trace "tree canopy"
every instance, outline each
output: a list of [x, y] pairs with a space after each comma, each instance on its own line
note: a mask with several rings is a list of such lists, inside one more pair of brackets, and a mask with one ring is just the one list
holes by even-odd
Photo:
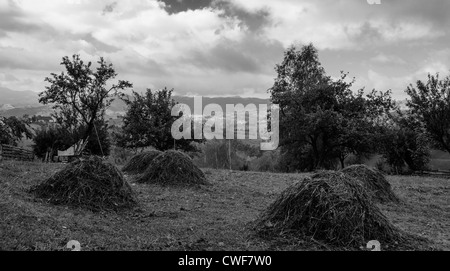
[[126, 148], [136, 149], [140, 148], [153, 147], [158, 150], [163, 151], [174, 148], [189, 151], [196, 151], [195, 146], [190, 142], [201, 142], [204, 140], [188, 140], [184, 139], [176, 140], [172, 137], [171, 131], [172, 125], [177, 118], [172, 115], [172, 108], [177, 104], [172, 98], [173, 90], [165, 89], [154, 91], [147, 89], [146, 93], [142, 95], [133, 91], [132, 97], [124, 98], [128, 108], [126, 114], [123, 119], [124, 123], [121, 133], [116, 134], [116, 141], [118, 146]]
[[411, 110], [413, 115], [423, 123], [428, 134], [433, 141], [435, 146], [450, 153], [450, 75], [441, 80], [439, 74], [433, 75], [429, 74], [427, 82], [417, 81], [416, 86], [411, 84], [406, 91], [410, 98], [407, 103], [408, 106]]
[[335, 167], [336, 161], [340, 161], [342, 166], [346, 157], [351, 153], [358, 154], [370, 153], [374, 151], [376, 135], [382, 130], [383, 124], [389, 113], [395, 106], [390, 95], [390, 91], [384, 92], [373, 91], [365, 96], [362, 89], [355, 93], [351, 90], [354, 81], [347, 80], [347, 74], [341, 73], [341, 78], [335, 79], [327, 76], [324, 69], [319, 61], [317, 49], [311, 44], [297, 50], [293, 45], [285, 52], [283, 62], [276, 66], [277, 77], [270, 91], [273, 104], [279, 104], [281, 112], [280, 121], [280, 143], [283, 155], [290, 157], [283, 162], [289, 161], [288, 170], [313, 170], [319, 168], [329, 169]]
[[16, 117], [12, 116], [8, 118], [0, 116], [0, 144], [15, 145], [24, 137], [31, 139], [33, 135], [27, 124], [27, 122]]
[[[66, 71], [59, 74], [52, 73], [51, 77], [47, 77], [45, 81], [51, 84], [40, 95], [39, 102], [45, 104], [53, 104], [53, 109], [55, 109], [55, 116], [59, 124], [72, 132], [74, 142], [81, 140], [87, 141], [94, 130], [96, 121], [104, 116], [105, 110], [109, 107], [116, 97], [122, 95], [121, 90], [133, 87], [130, 82], [121, 80], [114, 84], [109, 83], [118, 75], [115, 70], [112, 64], [109, 64], [101, 57], [97, 63], [98, 67], [94, 70], [91, 62], [85, 63], [81, 60], [79, 55], [74, 55], [70, 60], [68, 56], [64, 57], [61, 63], [64, 67]], [[82, 135], [78, 138], [74, 136], [84, 127]]]

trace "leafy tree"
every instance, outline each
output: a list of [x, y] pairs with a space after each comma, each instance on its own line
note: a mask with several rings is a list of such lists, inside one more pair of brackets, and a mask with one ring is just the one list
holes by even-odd
[[423, 126], [414, 116], [407, 113], [398, 112], [398, 115], [392, 117], [392, 119], [380, 141], [381, 145], [381, 151], [386, 161], [396, 173], [403, 173], [403, 170], [406, 164], [410, 171], [416, 171], [425, 170], [430, 159], [429, 145], [429, 139]]
[[44, 158], [47, 152], [51, 152], [55, 155], [58, 150], [65, 150], [71, 146], [72, 142], [70, 135], [68, 131], [57, 126], [50, 126], [39, 130], [36, 132], [36, 136], [32, 139], [34, 143], [33, 148], [35, 155], [41, 158]]
[[174, 140], [171, 133], [172, 124], [178, 117], [171, 116], [172, 109], [176, 104], [172, 97], [173, 90], [169, 90], [165, 88], [154, 92], [150, 89], [147, 89], [146, 93], [142, 95], [133, 91], [133, 98], [123, 98], [128, 107], [127, 113], [123, 119], [124, 123], [121, 133], [115, 135], [118, 146], [125, 148], [139, 149], [140, 148], [153, 147], [161, 151], [175, 148], [179, 150], [190, 151], [197, 151], [196, 147], [191, 142], [203, 142], [203, 140], [188, 140], [184, 139], [178, 140]]
[[384, 93], [373, 91], [368, 95], [364, 96], [363, 89], [354, 94], [351, 89], [353, 82], [347, 82], [347, 75], [342, 73], [340, 79], [334, 80], [327, 76], [318, 58], [318, 53], [315, 47], [311, 44], [298, 51], [293, 45], [286, 51], [283, 62], [275, 67], [278, 75], [273, 86], [270, 91], [273, 104], [279, 104], [281, 112], [280, 121], [280, 144], [282, 153], [285, 158], [281, 158], [282, 162], [288, 163], [285, 167], [291, 170], [311, 171], [318, 168], [335, 168], [339, 160], [344, 167], [344, 160], [351, 153], [359, 155], [375, 151], [374, 146], [375, 136], [382, 131], [383, 122], [394, 107], [389, 91]]
[[438, 73], [434, 76], [429, 74], [427, 83], [418, 80], [415, 87], [411, 84], [406, 91], [410, 98], [407, 103], [413, 114], [424, 124], [425, 128], [437, 147], [450, 153], [450, 75], [441, 80]]
[[31, 139], [34, 136], [28, 126], [26, 121], [13, 116], [8, 118], [0, 116], [0, 144], [4, 144], [17, 146], [18, 142], [25, 136], [27, 139]]
[[[81, 139], [85, 141], [89, 140], [90, 136], [94, 130], [94, 125], [98, 119], [103, 118], [106, 109], [109, 107], [116, 97], [122, 95], [120, 91], [133, 86], [127, 81], [120, 80], [115, 84], [108, 83], [117, 76], [112, 64], [108, 64], [102, 57], [98, 62], [98, 66], [94, 71], [91, 67], [91, 62], [86, 64], [81, 60], [79, 55], [74, 55], [71, 60], [67, 56], [63, 58], [61, 65], [65, 67], [66, 72], [59, 74], [53, 73], [44, 80], [51, 84], [40, 95], [39, 102], [45, 104], [53, 104], [53, 108], [56, 111], [55, 116], [59, 124], [69, 130], [73, 136], [73, 144]], [[78, 133], [83, 130], [82, 134], [77, 137]]]
[[[35, 154], [39, 157], [43, 158], [47, 152], [51, 152], [53, 155], [57, 155], [57, 151], [65, 150], [73, 146], [73, 138], [81, 138], [82, 134], [86, 131], [87, 127], [82, 125], [78, 131], [70, 131], [60, 125], [56, 124], [44, 128], [38, 131], [33, 139], [34, 143], [33, 149]], [[84, 152], [92, 155], [105, 156], [109, 155], [111, 146], [108, 131], [108, 124], [102, 119], [98, 119], [95, 123], [96, 130], [94, 129], [91, 133], [90, 138], [92, 138], [85, 147]], [[97, 131], [98, 133], [98, 140], [97, 137]]]

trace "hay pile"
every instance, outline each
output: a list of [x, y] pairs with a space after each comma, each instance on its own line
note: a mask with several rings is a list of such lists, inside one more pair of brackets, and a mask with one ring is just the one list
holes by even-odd
[[49, 202], [56, 205], [65, 205], [73, 207], [82, 207], [93, 211], [110, 210], [117, 210], [134, 206], [136, 202], [133, 192], [129, 184], [125, 181], [121, 172], [113, 165], [104, 161], [98, 157], [90, 157], [89, 159], [76, 161], [69, 164], [62, 170], [57, 173], [44, 182], [31, 188], [30, 192], [40, 198], [46, 199]]
[[144, 173], [148, 166], [153, 160], [155, 158], [159, 155], [163, 153], [162, 152], [155, 150], [151, 151], [150, 151], [138, 154], [132, 157], [128, 163], [123, 167], [122, 171], [125, 172], [132, 174], [139, 174]]
[[190, 186], [209, 185], [204, 174], [193, 162], [189, 156], [179, 151], [169, 150], [156, 157], [150, 164], [147, 169], [141, 177], [137, 179], [137, 182], [146, 183], [153, 183], [168, 186]]
[[390, 184], [385, 178], [382, 173], [375, 169], [372, 169], [364, 165], [352, 165], [340, 171], [356, 179], [364, 186], [367, 191], [371, 196], [373, 200], [383, 203], [386, 202], [393, 202], [398, 203], [399, 199], [393, 192]]
[[363, 186], [354, 179], [339, 172], [322, 172], [309, 177], [287, 189], [281, 195], [256, 222], [254, 229], [260, 235], [266, 237], [287, 236], [319, 241], [326, 245], [357, 248], [364, 246], [371, 240], [377, 240], [384, 244], [392, 244], [399, 240], [400, 233], [371, 201]]

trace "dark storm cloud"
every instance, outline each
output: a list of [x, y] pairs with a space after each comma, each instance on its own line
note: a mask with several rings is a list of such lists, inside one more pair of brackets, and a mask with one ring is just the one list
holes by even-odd
[[383, 38], [382, 34], [379, 29], [373, 26], [368, 22], [366, 22], [360, 27], [358, 33], [356, 34], [350, 34], [346, 26], [344, 29], [348, 36], [350, 40], [357, 43], [357, 44], [364, 45], [378, 44], [379, 42], [383, 40]]
[[26, 21], [26, 16], [23, 12], [18, 9], [14, 8], [15, 9], [4, 10], [0, 10], [0, 29], [4, 32], [16, 32], [27, 33], [34, 32], [40, 28], [36, 25]]
[[212, 6], [215, 8], [221, 10], [224, 12], [221, 16], [224, 17], [233, 17], [237, 18], [241, 21], [240, 26], [245, 26], [252, 32], [257, 32], [261, 30], [266, 26], [270, 25], [272, 21], [271, 20], [271, 16], [270, 11], [266, 8], [262, 8], [257, 10], [253, 12], [246, 10], [228, 1], [224, 0], [217, 0], [212, 3]]
[[109, 13], [113, 12], [117, 5], [117, 2], [113, 2], [113, 3], [106, 5], [104, 9], [103, 10], [103, 15], [107, 14], [105, 13]]
[[190, 10], [202, 9], [210, 6], [213, 1], [214, 0], [159, 0], [159, 1], [164, 3], [165, 5], [165, 10], [170, 14], [174, 14]]
[[187, 63], [191, 63], [201, 68], [208, 69], [214, 69], [221, 70], [232, 73], [237, 73], [241, 72], [250, 73], [270, 73], [273, 69], [273, 63], [275, 63], [281, 59], [284, 49], [283, 45], [277, 41], [273, 41], [261, 40], [254, 36], [249, 36], [238, 42], [229, 40], [224, 38], [222, 41], [207, 52], [199, 51], [194, 51], [189, 58], [184, 59]]

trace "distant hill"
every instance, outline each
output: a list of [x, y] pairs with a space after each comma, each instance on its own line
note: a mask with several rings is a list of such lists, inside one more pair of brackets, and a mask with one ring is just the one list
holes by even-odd
[[38, 115], [45, 116], [49, 116], [53, 110], [52, 110], [50, 106], [45, 105], [45, 106], [39, 105], [41, 106], [32, 107], [16, 108], [0, 112], [0, 115], [5, 117], [9, 117], [13, 116], [17, 117], [21, 117], [25, 115], [31, 116]]
[[[48, 116], [52, 111], [51, 106], [47, 105], [38, 104], [38, 94], [31, 91], [15, 91], [5, 88], [0, 88], [0, 115], [7, 117], [12, 116], [20, 117], [24, 115], [30, 115], [28, 116], [39, 115]], [[227, 104], [242, 104], [245, 106], [249, 104], [254, 104], [258, 106], [260, 104], [268, 104], [271, 102], [267, 99], [251, 98], [244, 98], [235, 96], [233, 97], [203, 97], [203, 108], [209, 104], [217, 104], [221, 106], [225, 112]], [[126, 105], [121, 99], [116, 99], [107, 110], [107, 116], [115, 118], [118, 115], [123, 115], [126, 111]], [[176, 102], [188, 105], [193, 112], [194, 109], [194, 98], [186, 96], [174, 96], [173, 98]]]
[[[270, 104], [270, 99], [248, 98], [244, 98], [235, 96], [233, 97], [203, 97], [202, 102], [203, 108], [209, 104], [216, 104], [220, 105], [225, 112], [227, 104], [237, 105], [238, 104], [242, 104], [245, 106], [249, 104], [255, 104], [257, 107], [261, 104]], [[174, 96], [174, 100], [179, 103], [188, 105], [192, 111], [194, 108], [194, 98], [185, 96]]]
[[0, 107], [3, 105], [7, 104], [11, 105], [16, 108], [19, 107], [32, 106], [39, 105], [38, 98], [38, 93], [31, 91], [15, 91], [4, 87], [0, 87]]

